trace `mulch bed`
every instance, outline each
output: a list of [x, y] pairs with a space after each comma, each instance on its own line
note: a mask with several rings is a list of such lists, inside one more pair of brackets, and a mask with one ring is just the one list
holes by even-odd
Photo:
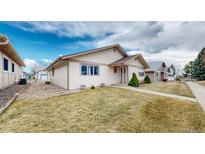
[[16, 85], [12, 85], [4, 89], [1, 89], [0, 92], [0, 109], [6, 106], [7, 102], [15, 96], [15, 94], [16, 94], [25, 88], [26, 88], [26, 85], [18, 85], [14, 84]]

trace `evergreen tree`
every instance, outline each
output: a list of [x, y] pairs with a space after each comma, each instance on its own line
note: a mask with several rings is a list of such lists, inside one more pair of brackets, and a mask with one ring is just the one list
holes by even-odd
[[184, 70], [184, 72], [188, 75], [192, 74], [191, 73], [192, 68], [193, 64], [193, 61], [190, 61], [189, 63], [185, 65]]
[[139, 87], [139, 81], [135, 73], [132, 73], [132, 77], [129, 83], [127, 84], [130, 86], [135, 87]]
[[151, 80], [149, 76], [147, 74], [144, 79], [144, 83], [149, 84], [151, 83]]
[[205, 48], [203, 48], [198, 55], [197, 58], [196, 58], [191, 66], [191, 73], [192, 77], [196, 79], [197, 80], [205, 80]]

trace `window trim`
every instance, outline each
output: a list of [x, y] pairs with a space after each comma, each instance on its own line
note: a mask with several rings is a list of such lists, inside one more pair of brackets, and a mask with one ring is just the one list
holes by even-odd
[[[99, 76], [100, 74], [100, 66], [99, 65], [87, 64], [82, 63], [80, 66], [80, 75], [82, 76]], [[86, 66], [86, 70], [87, 68], [86, 73], [87, 74], [82, 74], [82, 66]], [[98, 73], [95, 75], [95, 67], [98, 67]], [[93, 71], [90, 70], [91, 67]]]
[[12, 61], [11, 66], [12, 64], [12, 69], [11, 67], [12, 71], [10, 72], [15, 73], [15, 65]]
[[[3, 57], [3, 70], [4, 72], [8, 72], [9, 70], [9, 59], [5, 57]], [[7, 70], [5, 70], [5, 65], [4, 67], [5, 63], [4, 65], [4, 59], [8, 60], [7, 61]]]
[[[144, 77], [145, 75], [145, 73], [143, 69], [141, 68], [139, 68], [139, 72], [138, 73], [139, 77]], [[143, 74], [143, 75], [140, 74], [144, 73]]]

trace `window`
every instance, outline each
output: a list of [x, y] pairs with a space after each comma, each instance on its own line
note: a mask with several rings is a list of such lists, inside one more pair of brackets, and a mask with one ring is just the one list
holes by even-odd
[[144, 73], [143, 69], [139, 69], [139, 76], [144, 76], [145, 73]]
[[88, 65], [84, 65], [84, 63], [81, 67], [81, 74], [84, 75], [99, 75], [99, 66]]
[[8, 71], [8, 59], [4, 58], [4, 71]]
[[12, 72], [15, 72], [15, 66], [13, 62], [12, 65]]
[[139, 76], [144, 76], [144, 72], [139, 72]]
[[93, 66], [90, 66], [90, 75], [93, 75]]
[[83, 75], [87, 75], [87, 66], [86, 65], [82, 65], [81, 68], [81, 74]]
[[94, 75], [99, 75], [99, 67], [98, 66], [94, 66]]
[[52, 76], [54, 76], [55, 75], [55, 71], [53, 67], [52, 69]]

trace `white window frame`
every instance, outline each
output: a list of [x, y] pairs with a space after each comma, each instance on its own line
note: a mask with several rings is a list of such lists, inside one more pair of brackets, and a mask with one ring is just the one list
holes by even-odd
[[[145, 75], [145, 73], [143, 69], [139, 68], [139, 74], [138, 72], [139, 76], [140, 77], [146, 76]], [[143, 72], [143, 76], [142, 74]]]
[[[81, 64], [80, 70], [80, 74], [83, 76], [99, 76], [99, 65], [95, 65], [85, 64]], [[86, 69], [87, 73], [85, 74], [82, 73], [82, 66], [86, 66]], [[98, 67], [98, 74], [95, 75], [95, 67]], [[91, 74], [91, 69], [89, 68], [93, 67], [92, 68], [93, 72], [92, 70], [93, 74]]]

